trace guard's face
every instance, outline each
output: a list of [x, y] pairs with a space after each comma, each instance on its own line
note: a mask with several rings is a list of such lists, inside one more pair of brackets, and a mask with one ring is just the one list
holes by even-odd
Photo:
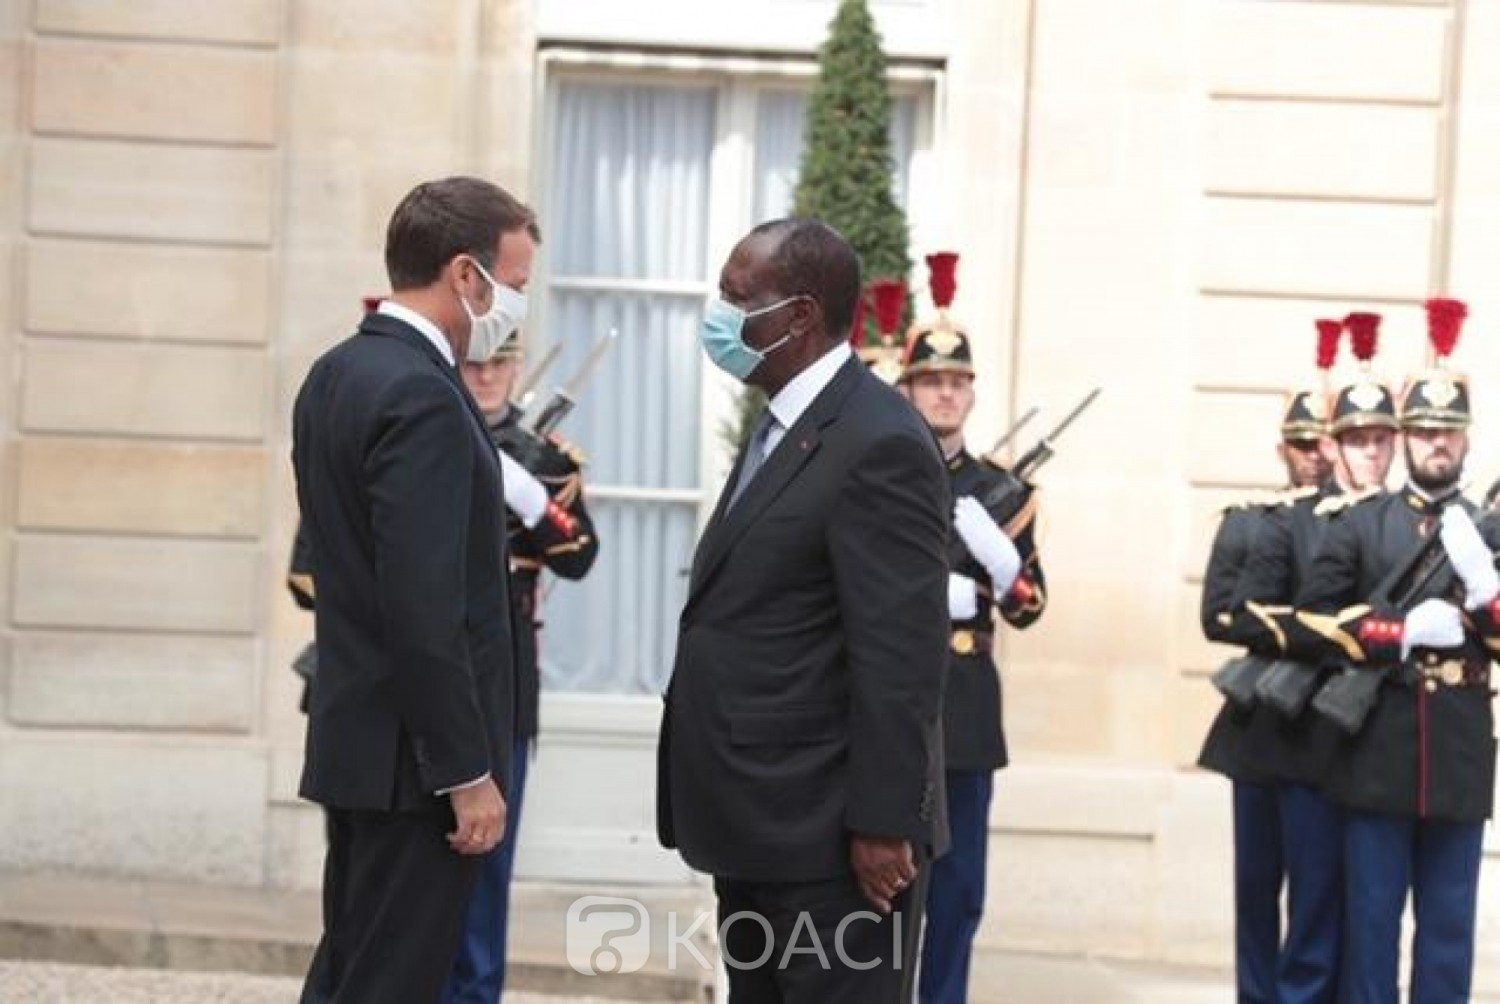
[[1469, 448], [1467, 431], [1462, 429], [1438, 429], [1412, 428], [1405, 431], [1407, 465], [1414, 481], [1423, 488], [1440, 488], [1453, 484], [1459, 479]]
[[496, 358], [484, 363], [464, 362], [462, 369], [463, 380], [481, 411], [488, 415], [497, 415], [503, 411], [510, 399], [519, 369], [519, 359], [514, 356]]
[[1340, 434], [1335, 441], [1336, 459], [1344, 475], [1349, 488], [1356, 490], [1383, 487], [1394, 456], [1395, 432], [1385, 427], [1352, 428]]
[[973, 376], [955, 372], [932, 372], [915, 376], [908, 382], [907, 391], [913, 405], [939, 437], [948, 437], [961, 431], [974, 405]]
[[1286, 467], [1289, 483], [1298, 488], [1319, 486], [1327, 479], [1331, 472], [1331, 463], [1322, 450], [1318, 439], [1284, 441], [1278, 445], [1278, 453]]

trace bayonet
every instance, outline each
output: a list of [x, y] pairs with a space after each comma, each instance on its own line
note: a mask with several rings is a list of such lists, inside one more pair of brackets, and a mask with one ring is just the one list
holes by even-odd
[[541, 437], [545, 437], [557, 428], [575, 406], [583, 388], [592, 377], [600, 361], [619, 334], [614, 328], [596, 342], [568, 382], [554, 392], [553, 396], [538, 414], [530, 426], [530, 431]]
[[995, 443], [987, 455], [994, 456], [1007, 444], [1039, 413], [1039, 407], [1033, 406], [1018, 418], [1003, 434]]
[[1061, 436], [1092, 404], [1101, 392], [1102, 388], [1096, 387], [1053, 428], [1050, 433], [1044, 436], [1017, 462], [1012, 472], [1023, 481], [1029, 480], [1039, 468], [1052, 458], [1055, 453], [1055, 443]]
[[513, 395], [513, 398], [524, 411], [534, 395], [535, 389], [541, 378], [556, 361], [560, 356], [562, 346], [560, 342], [550, 347], [538, 363], [525, 378]]

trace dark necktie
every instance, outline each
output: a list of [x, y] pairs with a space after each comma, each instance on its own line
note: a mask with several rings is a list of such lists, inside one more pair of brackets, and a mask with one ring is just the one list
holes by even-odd
[[747, 452], [727, 508], [732, 508], [740, 498], [764, 462], [768, 453], [767, 445], [770, 434], [778, 425], [774, 415], [768, 407], [762, 413], [746, 447]]

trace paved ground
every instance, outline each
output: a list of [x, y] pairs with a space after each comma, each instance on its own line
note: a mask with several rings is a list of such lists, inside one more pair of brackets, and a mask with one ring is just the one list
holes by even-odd
[[[311, 894], [0, 872], [0, 1004], [293, 1004], [302, 973], [319, 929], [316, 895]], [[976, 955], [970, 995], [971, 1004], [1233, 1004], [1231, 976], [1224, 970], [1161, 967], [1093, 958], [985, 950]], [[506, 1004], [608, 1004], [613, 997], [676, 1004], [697, 999], [708, 974], [664, 969], [658, 944], [645, 970], [623, 978], [577, 975], [566, 964], [563, 917], [578, 889], [550, 887], [517, 887], [518, 937], [512, 953], [516, 984], [527, 992], [506, 995]], [[1499, 988], [1485, 986], [1473, 1001], [1500, 1004]], [[693, 892], [680, 902], [662, 901], [656, 906], [692, 912]], [[667, 925], [653, 924], [657, 935]]]
[[[225, 974], [188, 973], [158, 970], [123, 969], [0, 960], [0, 1000], [7, 1004], [288, 1004], [295, 1001], [301, 983], [292, 978]], [[611, 1004], [600, 998], [562, 998], [529, 994], [506, 996], [506, 1004]]]
[[[1234, 996], [1227, 976], [1210, 972], [1142, 967], [1085, 959], [987, 953], [977, 960], [972, 1004], [1232, 1004]], [[296, 978], [226, 973], [206, 973], [68, 965], [53, 963], [0, 960], [0, 1000], [7, 1004], [293, 1004], [300, 984]], [[519, 993], [506, 995], [505, 1004], [627, 1004], [603, 998]], [[1495, 1001], [1492, 997], [1475, 997], [1475, 1001]]]
[[[293, 978], [224, 973], [205, 973], [100, 967], [0, 960], [0, 1000], [8, 1004], [291, 1004], [296, 998], [300, 982]], [[1128, 973], [1086, 961], [1012, 957], [984, 962], [989, 975], [1006, 975], [1006, 989], [993, 989], [999, 996], [974, 996], [974, 1000], [1004, 1004], [1107, 1004], [1130, 1002], [1157, 1004], [1228, 1004], [1232, 997], [1227, 987], [1188, 974]], [[514, 994], [505, 996], [506, 1004], [611, 1004], [603, 998]]]

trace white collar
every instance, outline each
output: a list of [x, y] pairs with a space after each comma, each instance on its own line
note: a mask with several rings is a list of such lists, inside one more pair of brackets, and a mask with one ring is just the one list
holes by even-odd
[[452, 347], [437, 326], [425, 316], [397, 302], [388, 299], [382, 301], [377, 308], [377, 313], [403, 321], [414, 328], [430, 341], [439, 351], [450, 366], [455, 366], [455, 357]]
[[769, 402], [769, 409], [783, 430], [790, 429], [831, 381], [852, 353], [848, 342], [842, 340], [811, 365], [788, 382]]

